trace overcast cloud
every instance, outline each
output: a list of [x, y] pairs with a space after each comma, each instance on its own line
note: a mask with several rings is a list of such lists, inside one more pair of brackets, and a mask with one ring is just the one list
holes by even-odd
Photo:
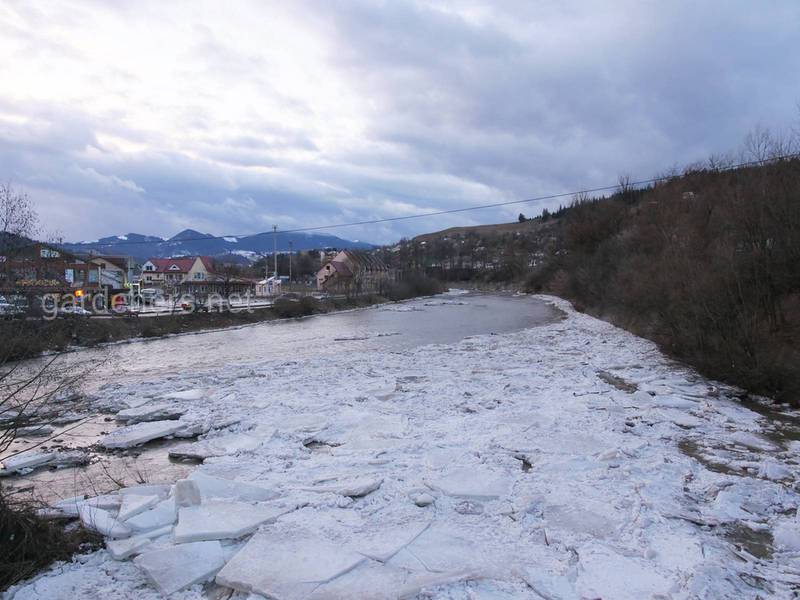
[[[800, 94], [800, 3], [794, 0], [764, 2], [584, 2], [264, 2], [97, 2], [7, 0], [0, 5], [0, 178], [28, 192], [37, 204], [45, 229], [73, 241], [129, 232], [169, 236], [186, 227], [218, 234], [234, 234], [388, 217], [551, 194], [613, 183], [622, 172], [640, 178], [735, 148], [753, 126], [788, 127], [797, 119]], [[545, 203], [333, 231], [342, 237], [380, 242], [448, 226], [513, 220], [519, 211], [536, 215]]]

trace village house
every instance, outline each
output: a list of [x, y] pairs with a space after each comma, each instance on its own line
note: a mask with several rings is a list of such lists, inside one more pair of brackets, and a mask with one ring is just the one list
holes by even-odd
[[[110, 289], [117, 290], [128, 288], [135, 278], [135, 273], [136, 267], [135, 262], [131, 257], [125, 256], [91, 256], [85, 259], [89, 265], [90, 279], [97, 283], [99, 287], [105, 287]], [[91, 271], [96, 271], [92, 275]]]
[[255, 290], [255, 281], [250, 279], [231, 275], [216, 271], [211, 257], [205, 256], [162, 258], [150, 258], [142, 266], [140, 281], [142, 289], [158, 288], [164, 291], [171, 291], [196, 296], [203, 296], [214, 293], [226, 296], [233, 294], [252, 294]]
[[162, 258], [150, 258], [142, 266], [140, 281], [142, 288], [158, 288], [162, 289], [175, 287], [185, 282], [191, 282], [196, 284], [209, 281], [213, 272], [213, 264], [211, 258], [207, 256], [192, 256], [190, 257]]
[[81, 302], [97, 304], [94, 297], [100, 294], [109, 302], [114, 294], [123, 293], [128, 289], [134, 268], [133, 258], [121, 256], [95, 256], [68, 252], [55, 245], [20, 239], [19, 243], [5, 249], [0, 258], [0, 294], [10, 297], [31, 299], [46, 297], [58, 302], [67, 297], [81, 298]]
[[377, 257], [366, 252], [345, 250], [337, 254], [320, 268], [316, 276], [317, 290], [338, 293], [355, 294], [380, 291], [387, 283], [393, 280], [393, 272]]

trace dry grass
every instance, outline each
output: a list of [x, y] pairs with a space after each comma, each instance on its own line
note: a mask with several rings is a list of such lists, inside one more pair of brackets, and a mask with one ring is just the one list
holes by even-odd
[[31, 501], [16, 500], [0, 488], [0, 592], [46, 568], [56, 561], [69, 560], [75, 553], [88, 551], [100, 546], [101, 538], [81, 527], [65, 528], [61, 522], [45, 519], [38, 515], [36, 510], [42, 507]]

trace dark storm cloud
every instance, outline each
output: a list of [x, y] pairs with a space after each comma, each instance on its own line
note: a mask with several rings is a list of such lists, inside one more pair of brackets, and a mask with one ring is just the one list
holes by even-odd
[[[61, 94], [57, 80], [49, 99], [31, 82], [31, 94], [0, 92], [0, 176], [31, 190], [46, 215], [55, 215], [68, 238], [86, 238], [131, 230], [166, 235], [184, 226], [220, 234], [268, 229], [273, 222], [284, 228], [385, 217], [550, 194], [613, 183], [621, 172], [640, 178], [737, 147], [747, 131], [758, 124], [781, 128], [797, 117], [800, 5], [791, 1], [755, 5], [742, 2], [497, 3], [347, 2], [324, 8], [318, 3], [266, 6], [256, 3], [220, 17], [211, 5], [187, 6], [162, 16], [156, 4], [134, 10], [81, 2], [80, 20], [157, 31], [158, 41], [169, 46], [153, 58], [156, 71], [167, 62], [175, 79], [126, 62], [127, 53], [93, 71], [98, 49], [62, 37], [51, 6], [8, 8], [0, 14], [0, 31], [16, 40], [1, 60], [31, 60], [32, 70], [54, 55], [89, 82], [82, 90], [86, 104]], [[537, 213], [546, 203], [344, 230], [341, 235], [379, 241], [452, 225], [510, 219], [518, 212]], [[148, 52], [131, 37], [131, 52]], [[33, 47], [40, 57], [23, 57]], [[49, 24], [50, 35], [36, 33]]]

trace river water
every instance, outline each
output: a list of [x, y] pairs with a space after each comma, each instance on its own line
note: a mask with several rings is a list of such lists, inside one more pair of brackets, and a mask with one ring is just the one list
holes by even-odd
[[[404, 302], [299, 319], [267, 322], [250, 326], [121, 343], [69, 353], [63, 359], [82, 369], [90, 367], [83, 381], [83, 392], [102, 396], [104, 385], [122, 384], [135, 387], [136, 383], [188, 372], [212, 371], [229, 365], [256, 362], [330, 358], [341, 352], [383, 352], [404, 350], [427, 344], [447, 344], [475, 335], [511, 332], [549, 323], [560, 318], [561, 312], [542, 301], [525, 296], [451, 292], [447, 294]], [[121, 483], [128, 485], [142, 481], [173, 481], [185, 475], [193, 466], [167, 459], [169, 449], [192, 440], [162, 440], [120, 453], [93, 453], [90, 466], [59, 469], [40, 469], [27, 475], [9, 478], [8, 483], [19, 489], [28, 489], [42, 499], [51, 500], [80, 494], [106, 492]], [[97, 414], [76, 426], [69, 424], [58, 429], [56, 436], [38, 449], [63, 450], [90, 447], [102, 435], [115, 428], [113, 415]], [[6, 454], [19, 451], [41, 442], [41, 438], [18, 439]]]
[[227, 364], [269, 360], [298, 360], [332, 355], [344, 351], [387, 351], [407, 349], [427, 344], [452, 343], [469, 336], [494, 333], [507, 333], [550, 322], [561, 314], [548, 304], [531, 297], [473, 293], [451, 293], [435, 297], [305, 318], [267, 322], [244, 327], [117, 344], [78, 352], [69, 358], [83, 365], [103, 361], [87, 379], [88, 392], [108, 381], [125, 382], [142, 378], [162, 377], [183, 372], [187, 369], [204, 370]]

